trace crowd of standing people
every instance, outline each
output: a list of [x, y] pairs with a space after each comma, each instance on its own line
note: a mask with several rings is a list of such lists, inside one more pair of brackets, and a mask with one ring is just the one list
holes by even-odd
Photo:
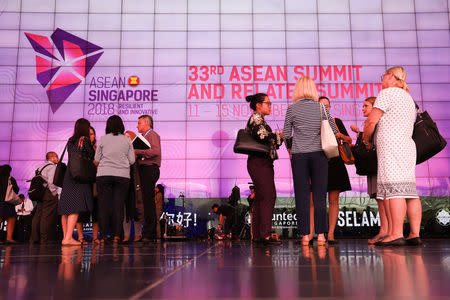
[[[155, 196], [155, 186], [159, 178], [159, 169], [161, 162], [161, 148], [160, 137], [153, 129], [153, 120], [150, 115], [139, 116], [137, 129], [148, 144], [147, 149], [134, 149], [132, 141], [137, 135], [130, 131], [126, 135], [122, 119], [117, 114], [109, 117], [106, 123], [105, 135], [100, 138], [97, 146], [95, 131], [88, 120], [81, 118], [76, 121], [73, 134], [68, 140], [62, 155], [67, 151], [68, 155], [68, 163], [60, 187], [54, 183], [60, 157], [54, 152], [47, 152], [46, 163], [36, 170], [44, 180], [45, 193], [35, 207], [29, 199], [24, 199], [22, 204], [16, 205], [0, 200], [0, 221], [7, 220], [7, 234], [6, 243], [18, 243], [13, 237], [16, 216], [23, 224], [18, 233], [31, 232], [31, 236], [17, 235], [21, 241], [44, 244], [60, 241], [57, 235], [58, 214], [63, 231], [61, 245], [81, 245], [86, 243], [83, 232], [83, 224], [93, 222], [93, 243], [111, 242], [116, 243], [129, 241], [130, 221], [134, 220], [135, 228], [134, 241], [154, 242], [157, 237], [157, 219], [162, 215], [161, 196]], [[0, 166], [0, 195], [6, 196], [8, 186], [12, 185], [14, 192], [18, 194], [19, 188], [15, 180], [10, 174], [12, 168], [8, 165]], [[93, 180], [87, 181], [73, 176], [75, 169], [79, 168], [79, 156], [88, 164], [92, 164], [92, 169], [97, 170]], [[31, 227], [27, 229], [22, 228], [31, 222]], [[78, 239], [73, 238], [76, 227]], [[161, 184], [158, 190], [163, 192], [164, 188]], [[32, 221], [29, 217], [34, 210]]]
[[[341, 120], [330, 116], [330, 100], [325, 97], [319, 97], [315, 84], [309, 76], [303, 76], [298, 79], [293, 92], [293, 103], [287, 109], [283, 132], [273, 132], [263, 117], [270, 114], [271, 101], [267, 95], [261, 93], [246, 97], [254, 111], [247, 124], [247, 130], [257, 142], [268, 146], [268, 151], [256, 151], [249, 153], [247, 167], [256, 191], [254, 200], [252, 227], [254, 243], [280, 244], [279, 239], [271, 233], [271, 221], [276, 195], [274, 180], [273, 162], [278, 158], [276, 151], [284, 140], [290, 157], [293, 178], [298, 229], [300, 237], [299, 244], [306, 246], [312, 244], [314, 231], [317, 233], [317, 245], [336, 244], [334, 233], [339, 213], [339, 193], [351, 190], [349, 177], [341, 156], [327, 157], [322, 148], [322, 122], [327, 122], [339, 142], [351, 144], [352, 140]], [[364, 143], [369, 150], [375, 146], [377, 157], [377, 174], [369, 174], [367, 178], [369, 197], [377, 199], [381, 221], [380, 232], [374, 237], [368, 240], [369, 244], [385, 246], [420, 245], [421, 241], [419, 236], [422, 213], [421, 203], [417, 193], [415, 180], [416, 148], [412, 136], [416, 114], [415, 102], [410, 95], [406, 79], [406, 71], [401, 67], [394, 67], [387, 70], [381, 77], [382, 90], [376, 98], [368, 98], [364, 101], [363, 112], [366, 119], [362, 133], [355, 124], [351, 126], [352, 130], [358, 133], [360, 141]], [[405, 240], [403, 233], [403, 225], [406, 214], [411, 228], [409, 235]], [[326, 206], [327, 193], [329, 204], [328, 219]]]
[[[152, 242], [162, 234], [158, 221], [162, 213], [164, 187], [156, 184], [160, 176], [161, 156], [161, 138], [154, 130], [152, 116], [144, 115], [139, 117], [137, 127], [139, 133], [150, 146], [136, 149], [131, 142], [137, 137], [133, 131], [126, 131], [122, 120], [117, 114], [107, 118], [105, 134], [97, 141], [95, 131], [88, 120], [82, 118], [76, 121], [73, 134], [68, 140], [64, 152], [68, 152], [68, 167], [60, 187], [53, 183], [59, 159], [55, 152], [47, 152], [46, 163], [38, 169], [46, 183], [45, 195], [38, 204], [32, 221], [30, 242], [35, 243], [47, 243], [56, 240], [56, 224], [60, 215], [63, 234], [62, 245], [79, 245], [84, 243], [83, 224], [93, 221], [93, 243], [130, 241], [132, 221], [134, 225], [134, 241]], [[257, 143], [263, 144], [267, 150], [248, 153], [247, 169], [253, 183], [255, 192], [252, 207], [252, 238], [254, 242], [269, 245], [281, 245], [279, 237], [272, 230], [272, 216], [277, 195], [275, 183], [274, 161], [278, 159], [278, 150], [284, 141], [289, 154], [292, 170], [296, 210], [298, 222], [299, 244], [306, 246], [312, 243], [314, 230], [317, 235], [317, 245], [337, 243], [334, 234], [338, 217], [340, 193], [351, 190], [350, 180], [342, 156], [327, 157], [323, 149], [322, 133], [323, 123], [330, 127], [337, 141], [351, 144], [352, 140], [341, 120], [330, 115], [331, 104], [328, 98], [319, 96], [314, 82], [310, 77], [302, 76], [298, 80], [293, 91], [292, 103], [287, 110], [283, 130], [273, 132], [264, 118], [271, 113], [271, 101], [267, 94], [260, 93], [245, 97], [253, 112], [248, 121], [245, 129]], [[379, 234], [368, 240], [369, 244], [397, 246], [407, 245], [419, 245], [421, 241], [419, 235], [422, 212], [420, 200], [417, 193], [415, 179], [416, 148], [412, 136], [416, 112], [415, 103], [409, 93], [405, 70], [401, 67], [392, 67], [381, 76], [382, 88], [378, 96], [365, 99], [362, 112], [366, 118], [362, 133], [355, 124], [350, 128], [358, 134], [358, 140], [371, 150], [375, 146], [377, 157], [377, 173], [367, 175], [368, 195], [377, 200], [381, 224]], [[21, 226], [29, 226], [30, 220], [24, 201], [17, 207], [0, 200], [0, 220], [7, 220], [7, 243], [14, 243], [13, 234], [17, 213], [22, 217]], [[96, 167], [95, 181], [80, 181], [73, 177], [74, 160], [80, 156]], [[5, 195], [9, 185], [17, 194], [19, 189], [14, 178], [10, 176], [11, 166], [5, 165], [0, 167], [0, 195]], [[402, 227], [407, 214], [411, 229], [408, 238], [404, 238]], [[78, 240], [74, 239], [75, 227], [78, 233]], [[329, 207], [327, 216], [327, 192]]]

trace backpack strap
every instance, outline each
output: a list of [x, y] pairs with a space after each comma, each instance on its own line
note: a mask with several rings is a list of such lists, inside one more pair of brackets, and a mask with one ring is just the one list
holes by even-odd
[[39, 170], [39, 169], [40, 168], [36, 169], [35, 174], [36, 176], [41, 175], [42, 171], [47, 167], [50, 165], [52, 165], [52, 163], [49, 163], [45, 165]]

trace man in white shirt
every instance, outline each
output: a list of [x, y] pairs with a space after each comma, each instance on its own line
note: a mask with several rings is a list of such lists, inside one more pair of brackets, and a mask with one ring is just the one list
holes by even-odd
[[46, 186], [46, 190], [42, 201], [38, 202], [35, 214], [32, 223], [32, 232], [30, 242], [33, 243], [39, 243], [43, 244], [56, 241], [57, 210], [58, 201], [61, 189], [53, 184], [53, 180], [58, 160], [58, 155], [54, 152], [48, 152], [46, 155], [46, 163], [39, 168], [41, 175], [47, 183]]
[[21, 193], [18, 198], [23, 202], [15, 206], [15, 208], [17, 215], [16, 225], [15, 228], [16, 240], [21, 242], [28, 241], [30, 237], [31, 232], [32, 218], [31, 214], [34, 208], [34, 206], [31, 200], [27, 198]]

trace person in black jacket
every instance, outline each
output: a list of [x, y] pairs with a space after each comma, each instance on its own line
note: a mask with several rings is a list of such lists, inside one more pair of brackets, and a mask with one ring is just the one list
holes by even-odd
[[282, 143], [283, 133], [273, 133], [270, 127], [263, 118], [271, 113], [271, 103], [269, 97], [263, 93], [246, 96], [246, 101], [250, 103], [250, 108], [255, 111], [250, 117], [247, 124], [246, 129], [257, 142], [268, 145], [270, 149], [268, 153], [254, 153], [249, 155], [247, 163], [247, 169], [249, 173], [256, 190], [256, 194], [253, 206], [253, 211], [252, 228], [254, 241], [258, 242], [262, 242], [268, 245], [276, 245], [281, 243], [277, 237], [271, 233], [273, 211], [276, 199], [276, 191], [274, 177], [273, 161], [278, 159], [277, 150]]
[[10, 165], [4, 165], [0, 167], [0, 223], [6, 220], [7, 224], [7, 231], [6, 244], [13, 244], [17, 243], [13, 238], [14, 229], [15, 225], [16, 217], [15, 205], [8, 203], [4, 201], [8, 185], [9, 178], [11, 178], [11, 183], [13, 187], [14, 192], [17, 193], [19, 192], [19, 188], [16, 181], [10, 174], [12, 169]]

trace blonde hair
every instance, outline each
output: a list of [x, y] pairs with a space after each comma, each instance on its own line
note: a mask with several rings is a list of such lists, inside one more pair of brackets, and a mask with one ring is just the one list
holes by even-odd
[[406, 72], [403, 67], [399, 66], [394, 66], [396, 67], [389, 68], [386, 72], [386, 74], [392, 74], [396, 80], [394, 83], [394, 86], [401, 88], [407, 92], [411, 91], [410, 90], [406, 82], [405, 83], [406, 77]]
[[318, 101], [319, 96], [315, 85], [313, 80], [308, 76], [303, 76], [299, 78], [294, 87], [292, 99], [294, 103], [302, 99], [312, 99], [316, 101]]

